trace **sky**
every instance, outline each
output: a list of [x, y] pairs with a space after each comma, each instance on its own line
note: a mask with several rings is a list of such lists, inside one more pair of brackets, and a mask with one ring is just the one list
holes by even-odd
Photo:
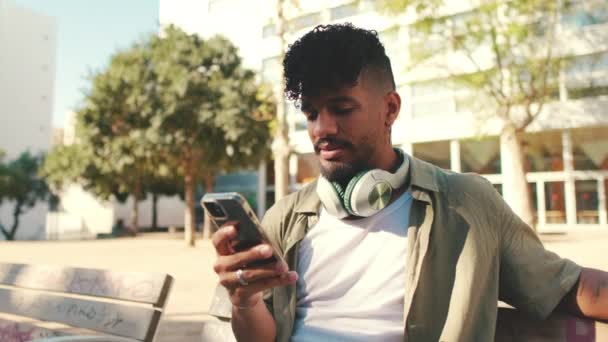
[[57, 46], [54, 107], [53, 112], [53, 126], [61, 128], [64, 124], [65, 113], [74, 109], [83, 100], [83, 89], [87, 88], [86, 76], [92, 71], [102, 70], [108, 63], [113, 53], [120, 49], [127, 48], [134, 42], [140, 39], [147, 33], [154, 33], [158, 32], [159, 0], [12, 0], [19, 6], [55, 18], [57, 23]]

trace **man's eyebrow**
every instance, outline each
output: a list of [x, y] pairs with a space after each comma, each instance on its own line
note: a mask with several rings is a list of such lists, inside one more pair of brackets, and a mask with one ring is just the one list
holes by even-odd
[[337, 96], [329, 98], [328, 101], [328, 102], [333, 103], [348, 102], [353, 103], [358, 103], [358, 101], [352, 97], [343, 95], [339, 96]]

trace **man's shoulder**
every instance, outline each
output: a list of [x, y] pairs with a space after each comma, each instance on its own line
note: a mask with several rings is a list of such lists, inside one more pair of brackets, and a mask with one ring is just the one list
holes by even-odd
[[450, 194], [474, 191], [472, 192], [487, 191], [491, 191], [493, 188], [492, 184], [484, 177], [475, 173], [462, 173], [442, 168], [434, 164], [417, 159], [416, 162], [418, 168], [422, 167], [432, 174], [437, 187], [437, 191], [441, 193]]
[[273, 244], [283, 250], [286, 248], [286, 241], [292, 236], [294, 229], [297, 225], [297, 215], [301, 213], [305, 213], [309, 214], [317, 211], [319, 200], [316, 194], [316, 182], [312, 182], [301, 189], [284, 197], [275, 203], [266, 213], [262, 221], [262, 225], [268, 237]]
[[495, 206], [496, 202], [500, 197], [496, 189], [488, 179], [476, 173], [461, 173], [448, 170], [433, 165], [433, 169], [437, 184], [438, 191], [444, 199], [447, 199], [450, 203], [462, 206], [471, 206], [478, 207]]
[[264, 221], [274, 221], [278, 220], [281, 221], [285, 219], [285, 217], [290, 216], [296, 211], [304, 206], [309, 210], [313, 208], [319, 200], [316, 194], [316, 181], [313, 181], [300, 189], [282, 198], [269, 208], [264, 217]]

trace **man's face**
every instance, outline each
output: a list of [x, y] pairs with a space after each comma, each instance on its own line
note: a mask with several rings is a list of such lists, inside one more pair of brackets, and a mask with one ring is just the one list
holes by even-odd
[[365, 77], [359, 77], [357, 84], [353, 87], [347, 87], [312, 98], [302, 97], [302, 111], [306, 115], [309, 136], [319, 159], [321, 174], [329, 180], [344, 184], [354, 176], [357, 172], [376, 167], [381, 145], [387, 138], [387, 130], [383, 114], [386, 110], [386, 106], [382, 92], [372, 90], [365, 82]]

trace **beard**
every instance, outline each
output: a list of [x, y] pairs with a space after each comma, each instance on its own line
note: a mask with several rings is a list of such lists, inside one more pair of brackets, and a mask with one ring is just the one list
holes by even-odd
[[331, 182], [335, 182], [344, 186], [358, 173], [367, 169], [366, 165], [359, 162], [353, 163], [348, 163], [333, 161], [324, 162], [330, 165], [325, 165], [319, 161], [320, 171], [322, 176]]
[[320, 152], [318, 145], [324, 140], [340, 146], [350, 151], [353, 158], [353, 160], [348, 162], [325, 160], [322, 162], [319, 158], [317, 159], [321, 175], [329, 181], [337, 183], [344, 187], [357, 174], [362, 171], [370, 169], [367, 161], [373, 150], [371, 146], [365, 142], [361, 144], [361, 147], [354, 148], [356, 147], [349, 142], [341, 141], [332, 138], [320, 139], [315, 145], [314, 143], [314, 149], [317, 156], [319, 156]]

